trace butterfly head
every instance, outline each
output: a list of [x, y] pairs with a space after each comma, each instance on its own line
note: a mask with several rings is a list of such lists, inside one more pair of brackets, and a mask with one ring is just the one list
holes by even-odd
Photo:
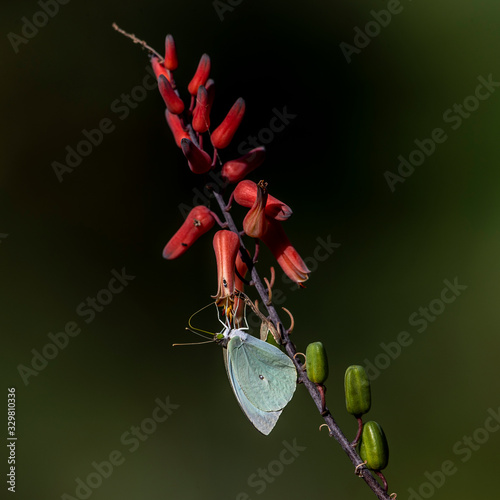
[[240, 329], [236, 329], [229, 327], [231, 326], [226, 326], [223, 331], [215, 336], [215, 341], [220, 344], [224, 347], [226, 347], [231, 339], [235, 337], [240, 337], [243, 341], [246, 340], [248, 334]]

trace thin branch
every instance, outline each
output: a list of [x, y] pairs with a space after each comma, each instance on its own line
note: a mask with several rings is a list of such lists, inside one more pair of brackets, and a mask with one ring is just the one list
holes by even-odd
[[[297, 351], [290, 339], [282, 323], [276, 310], [272, 304], [267, 304], [268, 292], [262, 281], [254, 264], [242, 240], [240, 232], [238, 230], [230, 213], [225, 210], [226, 205], [221, 194], [215, 191], [213, 193], [216, 200], [231, 231], [235, 232], [239, 236], [243, 259], [251, 271], [252, 280], [259, 295], [268, 311], [270, 319], [279, 330], [287, 353], [294, 363], [297, 369], [299, 380], [306, 388], [312, 398], [329, 429], [329, 435], [335, 438], [356, 468], [363, 462], [357, 453], [336, 423], [328, 407], [322, 408], [322, 402], [320, 393], [315, 384], [308, 379], [303, 369], [302, 365], [296, 358]], [[364, 465], [358, 468], [358, 473], [364, 480], [380, 500], [391, 500], [391, 498], [367, 468]]]
[[162, 63], [164, 62], [164, 58], [157, 51], [151, 47], [144, 41], [138, 38], [133, 34], [127, 32], [122, 29], [115, 23], [113, 23], [112, 26], [115, 30], [130, 39], [135, 43], [140, 45], [154, 55], [159, 58], [159, 62]]

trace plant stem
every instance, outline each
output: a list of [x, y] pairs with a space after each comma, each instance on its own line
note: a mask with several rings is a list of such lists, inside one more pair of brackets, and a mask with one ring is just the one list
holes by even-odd
[[[306, 388], [316, 405], [320, 414], [323, 410], [322, 405], [321, 396], [315, 384], [308, 379], [300, 363], [295, 356], [297, 352], [295, 346], [290, 340], [287, 332], [284, 328], [282, 323], [276, 310], [272, 304], [267, 304], [268, 300], [268, 293], [258, 273], [257, 269], [253, 263], [243, 242], [240, 234], [230, 213], [225, 210], [226, 205], [221, 194], [215, 191], [213, 191], [214, 196], [228, 225], [229, 229], [239, 235], [242, 252], [242, 257], [250, 270], [253, 283], [259, 295], [269, 314], [270, 319], [280, 333], [287, 353], [296, 366], [299, 380]], [[335, 438], [349, 458], [355, 467], [363, 462], [356, 451], [351, 445], [335, 421], [327, 406], [322, 416], [329, 429], [329, 435]], [[365, 466], [358, 468], [358, 473], [364, 480], [372, 490], [377, 497], [382, 500], [391, 500], [390, 497], [377, 480]]]
[[122, 29], [115, 23], [113, 23], [112, 26], [115, 30], [133, 41], [133, 42], [138, 44], [155, 56], [158, 57], [160, 63], [162, 63], [164, 60], [163, 56], [156, 51], [156, 50], [151, 47], [144, 41], [138, 38], [133, 34], [127, 32]]

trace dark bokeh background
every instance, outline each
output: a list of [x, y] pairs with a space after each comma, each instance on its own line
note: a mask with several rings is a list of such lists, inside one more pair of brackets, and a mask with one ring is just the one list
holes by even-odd
[[[443, 119], [444, 112], [474, 93], [479, 75], [499, 82], [500, 8], [497, 1], [401, 2], [402, 10], [348, 65], [339, 47], [372, 20], [371, 10], [387, 9], [387, 2], [350, 1], [326, 2], [243, 1], [219, 18], [211, 1], [68, 2], [15, 54], [7, 34], [21, 34], [24, 16], [31, 20], [41, 7], [33, 0], [2, 5], [1, 191], [0, 246], [1, 285], [2, 387], [6, 404], [7, 387], [17, 388], [17, 498], [55, 499], [67, 494], [76, 497], [77, 478], [84, 479], [116, 449], [125, 459], [91, 494], [91, 499], [180, 499], [263, 498], [372, 498], [335, 442], [318, 430], [321, 420], [302, 386], [269, 437], [260, 436], [245, 419], [232, 394], [217, 345], [173, 348], [171, 343], [196, 340], [183, 330], [191, 313], [208, 303], [216, 288], [216, 273], [209, 235], [176, 262], [161, 259], [162, 247], [182, 222], [179, 204], [193, 205], [193, 188], [205, 185], [188, 170], [164, 123], [162, 99], [154, 89], [124, 118], [112, 110], [113, 102], [140, 85], [146, 74], [147, 54], [110, 28], [113, 21], [162, 50], [165, 33], [174, 34], [181, 63], [176, 79], [181, 86], [189, 81], [202, 52], [210, 53], [218, 89], [213, 119], [216, 124], [238, 96], [248, 102], [246, 118], [225, 160], [235, 156], [238, 142], [268, 126], [275, 108], [298, 115], [268, 146], [268, 161], [253, 178], [266, 177], [272, 193], [288, 202], [295, 210], [286, 230], [303, 256], [312, 259], [320, 238], [341, 244], [329, 258], [316, 263], [306, 290], [296, 290], [279, 277], [277, 284], [296, 320], [295, 340], [300, 351], [311, 341], [322, 340], [329, 352], [328, 405], [347, 434], [353, 436], [356, 425], [343, 406], [343, 372], [349, 364], [377, 363], [380, 372], [373, 383], [373, 407], [368, 417], [382, 423], [391, 444], [391, 459], [386, 474], [399, 499], [408, 498], [411, 487], [423, 498], [476, 498], [496, 495], [495, 466], [500, 437], [488, 415], [500, 407], [498, 312], [500, 233], [498, 149], [500, 94], [498, 89], [454, 131]], [[398, 155], [407, 156], [439, 126], [449, 138], [392, 193], [384, 177], [386, 171], [397, 173]], [[116, 127], [60, 184], [51, 165], [65, 160], [67, 146], [73, 147], [105, 117]], [[30, 366], [34, 349], [39, 351], [72, 320], [83, 329], [43, 370], [23, 383], [18, 365]], [[88, 324], [76, 311], [78, 305], [107, 286], [113, 269], [123, 269], [135, 279]], [[425, 330], [408, 322], [412, 314], [441, 296], [445, 278], [468, 286]], [[166, 398], [180, 406], [133, 452], [121, 436], [151, 416], [157, 402]], [[401, 331], [407, 331], [414, 342], [388, 363], [381, 344], [394, 342]], [[281, 471], [277, 463], [286, 441], [306, 448]], [[279, 472], [263, 491], [247, 482], [260, 469]], [[206, 313], [195, 320], [205, 328], [218, 328], [214, 318]], [[451, 460], [454, 473], [444, 479], [435, 473]], [[262, 268], [273, 263], [264, 251]]]

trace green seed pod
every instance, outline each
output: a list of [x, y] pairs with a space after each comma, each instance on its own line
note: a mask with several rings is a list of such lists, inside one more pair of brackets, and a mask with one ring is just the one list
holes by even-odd
[[328, 361], [325, 349], [321, 342], [315, 342], [308, 345], [306, 351], [306, 368], [308, 379], [315, 383], [322, 384], [326, 381], [328, 375]]
[[374, 421], [370, 421], [364, 424], [359, 445], [359, 452], [361, 459], [367, 463], [368, 468], [377, 471], [384, 469], [387, 466], [389, 457], [389, 449], [386, 437], [380, 425]]
[[345, 373], [345, 378], [344, 382], [346, 406], [348, 412], [358, 418], [362, 415], [368, 412], [371, 406], [371, 389], [370, 382], [364, 368], [358, 365], [353, 365], [348, 367]]

